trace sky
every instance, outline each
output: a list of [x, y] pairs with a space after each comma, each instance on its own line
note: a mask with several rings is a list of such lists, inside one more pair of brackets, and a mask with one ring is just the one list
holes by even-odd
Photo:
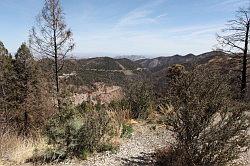
[[[250, 5], [250, 0], [62, 0], [62, 4], [68, 26], [73, 32], [76, 45], [74, 54], [78, 56], [107, 56], [130, 55], [161, 56], [167, 56], [175, 54], [184, 55], [190, 53], [198, 54], [210, 51], [216, 47], [216, 33], [219, 33], [224, 27], [227, 21], [234, 18], [235, 12], [239, 7], [245, 7]], [[35, 17], [40, 12], [43, 5], [43, 0], [0, 0], [0, 41], [2, 41], [10, 52], [14, 53], [22, 43], [28, 41], [29, 31], [35, 23]]]

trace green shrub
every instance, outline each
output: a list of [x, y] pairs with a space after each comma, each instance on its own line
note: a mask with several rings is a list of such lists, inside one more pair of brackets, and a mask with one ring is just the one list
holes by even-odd
[[[69, 106], [65, 107], [62, 111], [53, 117], [51, 119], [47, 125], [45, 133], [48, 138], [48, 143], [52, 145], [56, 153], [59, 152], [65, 157], [77, 157], [82, 159], [86, 159], [88, 154], [93, 152], [102, 149], [103, 144], [107, 144], [110, 140], [115, 134], [113, 130], [112, 121], [107, 111], [102, 109], [97, 109], [93, 106], [82, 105], [76, 108], [73, 108]], [[51, 157], [52, 162], [57, 157]], [[54, 156], [60, 156], [58, 155], [51, 155]]]
[[109, 143], [110, 144], [104, 144], [101, 146], [100, 147], [98, 152], [102, 152], [109, 151], [113, 153], [116, 153], [117, 152], [119, 147]]
[[126, 96], [130, 109], [134, 118], [146, 119], [150, 113], [150, 109], [152, 102], [152, 92], [148, 85], [145, 83], [140, 82], [130, 86]]
[[111, 101], [109, 105], [108, 104], [109, 108], [116, 110], [125, 110], [130, 109], [129, 103], [128, 100], [124, 99], [116, 101]]
[[133, 131], [134, 131], [132, 126], [128, 124], [123, 124], [122, 129], [121, 137], [124, 138], [131, 138]]
[[89, 155], [89, 151], [85, 149], [83, 149], [82, 152], [81, 152], [79, 157], [83, 160], [87, 160]]

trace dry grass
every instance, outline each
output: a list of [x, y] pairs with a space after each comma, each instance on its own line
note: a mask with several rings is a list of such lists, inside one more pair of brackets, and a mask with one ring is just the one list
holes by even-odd
[[121, 142], [120, 137], [122, 133], [122, 128], [123, 124], [127, 123], [131, 118], [131, 112], [128, 110], [124, 110], [120, 109], [122, 110], [112, 110], [108, 111], [109, 116], [113, 127], [113, 130], [114, 134], [110, 142], [114, 147], [119, 147], [119, 146]]
[[32, 157], [35, 151], [40, 151], [38, 152], [45, 150], [47, 147], [45, 140], [42, 138], [37, 138], [36, 140], [32, 139], [27, 139], [21, 138], [14, 134], [6, 133], [4, 134], [0, 134], [0, 165], [19, 165], [23, 163], [25, 163], [26, 160]]
[[149, 115], [148, 116], [147, 120], [149, 123], [156, 124], [164, 124], [166, 117], [167, 115], [168, 117], [168, 114], [174, 111], [173, 107], [170, 105], [158, 105], [158, 107], [151, 110]]

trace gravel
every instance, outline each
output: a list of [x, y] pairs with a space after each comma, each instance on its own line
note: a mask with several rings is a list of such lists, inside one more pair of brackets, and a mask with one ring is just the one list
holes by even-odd
[[165, 144], [166, 146], [167, 142], [171, 140], [171, 137], [164, 126], [158, 126], [142, 123], [138, 123], [133, 126], [134, 130], [134, 131], [131, 138], [129, 139], [123, 140], [121, 145], [117, 153], [113, 154], [109, 152], [103, 154], [99, 154], [95, 155], [82, 163], [83, 166], [110, 166], [131, 165], [151, 165], [152, 163], [151, 159], [150, 159], [149, 155], [155, 151], [155, 149], [162, 148]]

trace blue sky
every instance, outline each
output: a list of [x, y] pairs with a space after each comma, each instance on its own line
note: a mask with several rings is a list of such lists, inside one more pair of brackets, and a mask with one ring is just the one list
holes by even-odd
[[[216, 42], [215, 34], [223, 28], [227, 20], [232, 19], [235, 11], [240, 7], [250, 5], [250, 0], [62, 0], [63, 8], [66, 15], [66, 19], [68, 26], [73, 30], [76, 47], [74, 52], [81, 56], [114, 55], [126, 55], [135, 54], [151, 56], [160, 56], [176, 54], [185, 54], [192, 53], [197, 54], [212, 50]], [[11, 52], [15, 52], [21, 43], [28, 40], [28, 32], [34, 24], [35, 17], [41, 9], [43, 4], [43, 0], [0, 0], [0, 39]]]

